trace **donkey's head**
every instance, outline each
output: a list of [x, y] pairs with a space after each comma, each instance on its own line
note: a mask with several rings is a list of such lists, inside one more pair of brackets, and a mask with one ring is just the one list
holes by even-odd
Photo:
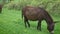
[[48, 24], [48, 29], [50, 33], [50, 34], [54, 34], [54, 27], [56, 23], [60, 22], [60, 21], [55, 21], [55, 22], [50, 24], [49, 26]]

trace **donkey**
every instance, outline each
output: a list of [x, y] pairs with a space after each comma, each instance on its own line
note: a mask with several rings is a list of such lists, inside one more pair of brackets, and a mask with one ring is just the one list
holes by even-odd
[[41, 21], [44, 20], [45, 20], [47, 24], [47, 28], [50, 33], [50, 34], [54, 34], [54, 28], [55, 24], [52, 18], [46, 10], [40, 7], [27, 6], [25, 6], [22, 10], [22, 18], [24, 15], [24, 19], [25, 27], [27, 27], [27, 23], [29, 28], [30, 26], [30, 25], [28, 21], [29, 20], [34, 21], [38, 21], [37, 30], [40, 30], [41, 32]]
[[3, 5], [0, 4], [0, 14], [2, 11]]

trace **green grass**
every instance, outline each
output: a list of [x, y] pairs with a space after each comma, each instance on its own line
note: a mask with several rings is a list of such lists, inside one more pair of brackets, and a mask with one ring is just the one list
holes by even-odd
[[[42, 21], [42, 31], [38, 31], [36, 28], [37, 24], [37, 21], [32, 22], [34, 21], [29, 21], [31, 25], [31, 27], [29, 28], [25, 28], [21, 15], [21, 11], [11, 10], [6, 9], [8, 8], [3, 8], [2, 14], [0, 14], [0, 34], [49, 34], [49, 31], [48, 33], [47, 27], [45, 21]], [[59, 34], [60, 32], [60, 23], [57, 23], [55, 27], [55, 34]], [[60, 20], [60, 18], [58, 18], [59, 16], [58, 17], [54, 16], [53, 15], [53, 19], [56, 20]]]

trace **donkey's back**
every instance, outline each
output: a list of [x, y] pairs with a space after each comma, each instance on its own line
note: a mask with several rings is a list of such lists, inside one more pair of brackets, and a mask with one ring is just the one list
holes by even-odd
[[43, 8], [37, 7], [27, 6], [23, 8], [22, 13], [24, 16], [25, 17], [30, 20], [37, 20], [42, 19], [46, 17], [47, 13]]

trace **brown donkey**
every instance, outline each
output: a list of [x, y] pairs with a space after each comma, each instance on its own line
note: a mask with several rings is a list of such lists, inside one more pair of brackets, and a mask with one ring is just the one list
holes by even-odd
[[24, 19], [25, 27], [27, 27], [27, 23], [29, 28], [30, 26], [30, 25], [28, 21], [28, 20], [37, 21], [38, 19], [38, 24], [37, 29], [41, 31], [41, 21], [44, 20], [45, 20], [47, 24], [47, 28], [50, 33], [51, 34], [55, 33], [53, 32], [54, 30], [54, 24], [53, 20], [47, 11], [42, 8], [38, 7], [27, 6], [23, 8], [22, 11], [22, 18], [24, 15]]
[[0, 14], [2, 11], [3, 5], [0, 4]]

